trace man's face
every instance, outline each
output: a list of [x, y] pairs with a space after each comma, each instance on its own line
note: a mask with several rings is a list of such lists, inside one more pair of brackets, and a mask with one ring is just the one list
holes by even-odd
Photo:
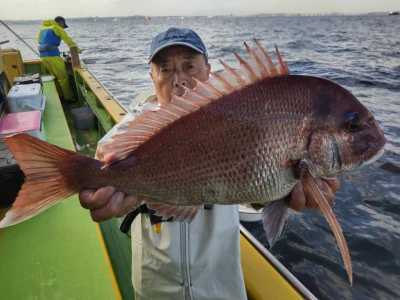
[[207, 80], [210, 69], [210, 65], [206, 63], [205, 58], [203, 55], [190, 48], [183, 46], [171, 46], [159, 52], [154, 58], [151, 63], [151, 68], [150, 75], [153, 80], [155, 87], [159, 103], [170, 102], [171, 100], [171, 93], [181, 96], [184, 92], [183, 86], [193, 89], [196, 85], [194, 78], [201, 80]]

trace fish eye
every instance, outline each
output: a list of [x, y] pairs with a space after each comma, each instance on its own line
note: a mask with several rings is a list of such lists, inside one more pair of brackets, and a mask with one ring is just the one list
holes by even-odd
[[361, 127], [361, 121], [360, 116], [358, 113], [354, 112], [349, 114], [348, 114], [346, 118], [346, 129], [347, 127], [348, 131], [353, 132], [358, 131]]

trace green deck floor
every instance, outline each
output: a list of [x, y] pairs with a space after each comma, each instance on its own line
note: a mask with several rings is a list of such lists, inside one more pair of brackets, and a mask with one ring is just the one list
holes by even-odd
[[[14, 300], [29, 299], [121, 299], [113, 274], [110, 270], [109, 261], [105, 253], [102, 239], [99, 233], [98, 225], [91, 220], [89, 212], [81, 208], [77, 196], [73, 196], [54, 206], [37, 216], [20, 224], [6, 228], [0, 234], [0, 299]], [[74, 147], [57, 93], [53, 82], [44, 82], [44, 90], [47, 98], [44, 116], [44, 124], [47, 141], [67, 149], [74, 149]]]

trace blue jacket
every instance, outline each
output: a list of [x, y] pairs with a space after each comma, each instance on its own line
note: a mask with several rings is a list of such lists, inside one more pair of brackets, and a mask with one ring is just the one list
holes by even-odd
[[[38, 34], [37, 39], [39, 43], [38, 49], [40, 53], [40, 57], [55, 56], [60, 56], [60, 52], [58, 47], [62, 39], [68, 46], [77, 45], [67, 34], [65, 30], [58, 25], [55, 21], [51, 20], [46, 20], [42, 22], [43, 27], [40, 30]], [[80, 51], [79, 47], [78, 49], [79, 53]]]

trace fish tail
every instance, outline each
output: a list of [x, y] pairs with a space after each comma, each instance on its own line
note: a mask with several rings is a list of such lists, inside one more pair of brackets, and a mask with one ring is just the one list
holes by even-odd
[[19, 223], [36, 215], [55, 204], [79, 191], [74, 186], [68, 178], [68, 174], [71, 173], [68, 162], [74, 156], [83, 156], [83, 155], [52, 145], [24, 133], [9, 136], [3, 139], [15, 157], [20, 167], [26, 176], [24, 184], [11, 208], [0, 222], [0, 228], [10, 226]]

